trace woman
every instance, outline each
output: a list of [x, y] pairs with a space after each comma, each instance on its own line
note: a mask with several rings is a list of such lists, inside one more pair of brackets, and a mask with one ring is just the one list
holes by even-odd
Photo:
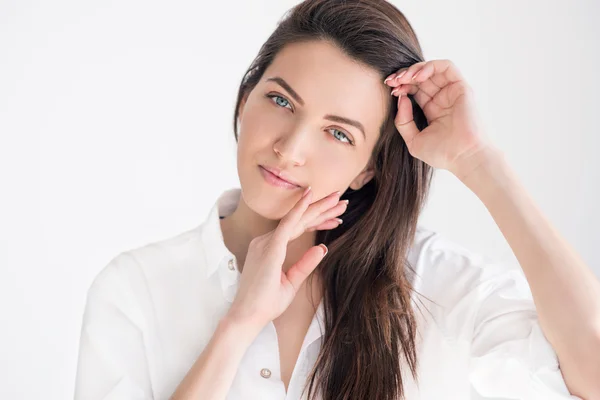
[[[540, 399], [599, 398], [600, 390], [593, 375], [598, 374], [600, 289], [594, 275], [548, 223], [519, 184], [498, 149], [486, 140], [476, 116], [472, 91], [450, 60], [424, 61], [418, 41], [408, 21], [395, 7], [383, 1], [306, 1], [294, 7], [263, 46], [241, 82], [234, 115], [234, 132], [238, 143], [237, 164], [241, 186], [222, 194], [201, 226], [172, 238], [120, 254], [100, 273], [89, 290], [82, 332], [76, 388], [76, 399], [280, 399], [316, 398], [331, 399], [450, 399], [483, 398]], [[433, 168], [449, 169], [483, 201], [513, 249], [525, 274], [468, 251], [416, 223], [427, 196]]]

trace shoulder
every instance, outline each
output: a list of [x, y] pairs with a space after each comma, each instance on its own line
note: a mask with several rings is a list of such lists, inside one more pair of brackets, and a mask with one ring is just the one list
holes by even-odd
[[148, 285], [169, 276], [174, 271], [185, 267], [201, 258], [201, 247], [199, 241], [201, 226], [175, 235], [148, 243], [138, 247], [124, 250], [110, 259], [94, 278], [88, 290], [88, 296], [92, 294], [97, 295], [107, 292], [112, 295], [119, 291], [131, 291], [148, 290]]
[[450, 284], [464, 288], [470, 287], [478, 282], [492, 278], [509, 270], [520, 270], [519, 266], [511, 263], [503, 262], [498, 259], [470, 249], [440, 233], [419, 224], [413, 243], [409, 251], [408, 260], [421, 279], [417, 279], [417, 284], [445, 285]]
[[424, 300], [428, 310], [433, 310], [437, 320], [457, 334], [464, 329], [468, 329], [476, 317], [493, 299], [508, 293], [515, 300], [519, 299], [533, 306], [531, 294], [527, 281], [519, 265], [502, 261], [498, 259], [467, 248], [442, 234], [420, 225], [417, 230], [413, 244], [409, 251], [408, 260], [415, 273], [413, 284], [416, 293], [431, 301]]

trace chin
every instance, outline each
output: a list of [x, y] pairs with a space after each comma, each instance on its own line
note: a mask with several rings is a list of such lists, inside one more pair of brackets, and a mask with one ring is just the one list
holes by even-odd
[[292, 196], [291, 191], [271, 186], [263, 181], [259, 182], [253, 181], [249, 186], [242, 186], [242, 197], [248, 208], [263, 217], [270, 220], [280, 220], [290, 211], [297, 201], [297, 196]]

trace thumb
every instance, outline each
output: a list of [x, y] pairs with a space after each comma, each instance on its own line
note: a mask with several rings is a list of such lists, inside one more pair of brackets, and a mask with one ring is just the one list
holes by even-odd
[[307, 277], [310, 275], [327, 253], [327, 247], [323, 244], [310, 248], [294, 265], [293, 264], [290, 268], [285, 275], [286, 275], [288, 281], [291, 285], [294, 291], [294, 294], [297, 293], [299, 288]]
[[408, 149], [412, 151], [412, 142], [420, 132], [413, 118], [412, 102], [411, 101], [407, 94], [400, 93], [398, 97], [398, 110], [394, 120], [394, 124], [407, 145]]

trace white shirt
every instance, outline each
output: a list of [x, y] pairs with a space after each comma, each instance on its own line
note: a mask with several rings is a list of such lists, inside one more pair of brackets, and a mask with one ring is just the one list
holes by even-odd
[[[88, 292], [81, 333], [75, 392], [75, 400], [168, 399], [185, 376], [212, 336], [218, 322], [226, 313], [236, 294], [240, 277], [235, 256], [225, 247], [218, 216], [227, 216], [236, 209], [242, 189], [232, 188], [221, 194], [205, 219], [199, 226], [176, 236], [121, 253], [112, 259], [95, 278]], [[426, 399], [580, 399], [569, 394], [559, 369], [556, 354], [542, 333], [529, 287], [521, 270], [512, 268], [470, 251], [419, 225], [408, 259], [417, 272], [413, 288], [438, 305], [419, 297], [419, 306], [424, 312], [416, 311], [418, 327], [419, 388], [405, 366], [403, 374], [407, 400]], [[304, 383], [320, 349], [323, 321], [322, 302], [307, 332], [286, 393], [280, 374], [277, 334], [273, 322], [266, 325], [247, 350], [240, 364], [227, 396], [228, 400], [250, 400], [299, 399]]]

